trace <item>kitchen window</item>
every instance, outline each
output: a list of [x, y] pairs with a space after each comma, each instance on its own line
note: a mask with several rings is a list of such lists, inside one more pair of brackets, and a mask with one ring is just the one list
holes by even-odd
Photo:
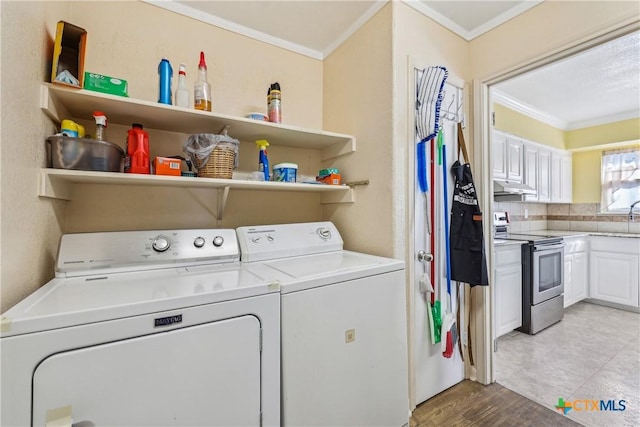
[[631, 204], [640, 199], [640, 148], [630, 148], [605, 151], [602, 154], [601, 179], [602, 188], [601, 199], [601, 208], [602, 212], [618, 213], [627, 212]]

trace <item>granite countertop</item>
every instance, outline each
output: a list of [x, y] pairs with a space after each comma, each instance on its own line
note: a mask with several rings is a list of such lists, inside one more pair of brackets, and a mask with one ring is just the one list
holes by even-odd
[[[575, 237], [597, 236], [612, 237], [635, 238], [640, 238], [640, 233], [624, 233], [602, 232], [582, 232], [576, 231], [554, 230], [536, 230], [534, 231], [518, 232], [521, 234], [526, 234], [538, 236], [543, 236], [564, 237], [568, 238]], [[528, 241], [514, 240], [506, 240], [498, 238], [494, 240], [494, 246], [499, 247], [511, 245], [521, 245]]]
[[527, 234], [545, 236], [569, 237], [592, 236], [618, 237], [633, 238], [640, 238], [640, 233], [626, 233], [604, 232], [588, 232], [556, 230], [537, 230], [535, 231], [529, 231], [525, 233]]

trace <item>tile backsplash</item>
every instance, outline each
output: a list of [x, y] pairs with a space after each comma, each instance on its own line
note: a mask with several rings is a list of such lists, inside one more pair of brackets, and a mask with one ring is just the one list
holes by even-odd
[[629, 233], [640, 233], [640, 213], [635, 222], [628, 223], [627, 214], [599, 214], [600, 207], [598, 203], [588, 204], [546, 204], [511, 202], [494, 202], [494, 211], [508, 211], [511, 219], [510, 232], [514, 233], [547, 229], [556, 230], [588, 232]]

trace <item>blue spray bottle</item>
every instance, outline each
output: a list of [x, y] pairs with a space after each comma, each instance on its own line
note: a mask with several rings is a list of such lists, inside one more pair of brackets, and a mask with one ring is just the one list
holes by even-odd
[[266, 148], [269, 144], [267, 140], [257, 140], [256, 143], [260, 150], [259, 153], [259, 171], [264, 173], [264, 181], [270, 181], [269, 166]]

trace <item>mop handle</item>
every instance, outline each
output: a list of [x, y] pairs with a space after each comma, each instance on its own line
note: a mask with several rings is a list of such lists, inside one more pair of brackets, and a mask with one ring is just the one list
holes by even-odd
[[[444, 143], [441, 144], [442, 150], [442, 163], [443, 179], [444, 201], [445, 244], [445, 250], [446, 268], [447, 290], [450, 298], [451, 296], [451, 266], [450, 253], [449, 230], [449, 220], [448, 197], [448, 186], [447, 181], [448, 181], [446, 153], [446, 148]], [[443, 140], [442, 131], [440, 131], [438, 135], [439, 142]]]

